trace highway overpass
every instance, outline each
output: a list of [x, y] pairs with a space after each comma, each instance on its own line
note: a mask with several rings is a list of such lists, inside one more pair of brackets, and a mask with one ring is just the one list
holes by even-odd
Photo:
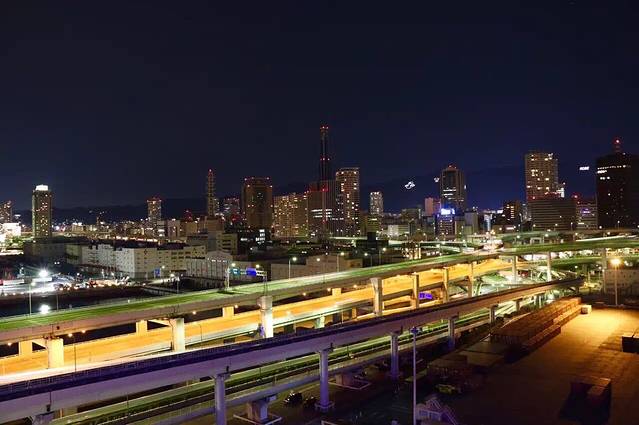
[[[149, 330], [146, 322], [138, 322], [134, 333], [115, 336], [78, 343], [60, 331], [46, 339], [36, 340], [36, 344], [50, 349], [38, 351], [32, 351], [33, 340], [18, 341], [20, 348], [18, 355], [0, 358], [0, 371], [4, 376], [17, 373], [45, 368], [98, 362], [174, 349], [178, 351], [184, 350], [187, 346], [198, 345], [209, 341], [234, 342], [236, 338], [243, 339], [255, 337], [260, 325], [265, 321], [265, 310], [254, 310], [242, 313], [234, 313], [234, 307], [225, 307], [223, 316], [210, 319], [196, 320], [201, 315], [194, 311], [189, 312], [189, 322], [179, 321], [179, 318], [156, 320], [169, 325], [158, 329]], [[289, 333], [297, 326], [323, 327], [326, 322], [341, 322], [343, 317], [353, 321], [374, 313], [375, 303], [375, 291], [371, 284], [362, 285], [354, 284], [345, 292], [332, 287], [330, 291], [321, 292], [319, 297], [273, 306], [271, 310], [271, 332], [281, 329]], [[473, 273], [473, 278], [489, 273], [510, 268], [510, 264], [493, 258], [475, 266], [465, 265], [452, 266], [445, 271], [441, 269], [428, 270], [407, 276], [403, 275], [390, 277], [383, 281], [381, 299], [377, 304], [383, 314], [388, 314], [403, 306], [417, 307], [418, 300], [414, 293], [437, 290], [440, 294], [444, 283], [467, 281], [469, 273]], [[59, 334], [58, 340], [66, 339], [61, 347], [46, 347]], [[437, 298], [421, 305], [442, 301]], [[55, 349], [62, 354], [54, 359]], [[181, 328], [182, 336], [174, 336]]]
[[[46, 420], [47, 413], [100, 400], [106, 400], [211, 376], [215, 377], [215, 410], [218, 424], [226, 424], [226, 402], [225, 381], [229, 373], [319, 352], [320, 408], [327, 408], [331, 405], [328, 396], [328, 355], [334, 348], [385, 336], [391, 336], [391, 365], [397, 365], [398, 337], [411, 328], [443, 320], [447, 321], [448, 337], [454, 343], [457, 318], [487, 308], [493, 317], [497, 305], [530, 297], [557, 289], [575, 289], [584, 282], [577, 277], [563, 280], [527, 285], [515, 289], [451, 301], [438, 305], [356, 322], [352, 322], [292, 335], [284, 335], [242, 343], [178, 353], [155, 355], [139, 360], [124, 361], [119, 364], [85, 369], [75, 372], [62, 369], [43, 371], [29, 376], [44, 376], [0, 386], [0, 420], [6, 421], [25, 417], [41, 415], [39, 419]], [[244, 400], [251, 401], [251, 397], [247, 395]]]

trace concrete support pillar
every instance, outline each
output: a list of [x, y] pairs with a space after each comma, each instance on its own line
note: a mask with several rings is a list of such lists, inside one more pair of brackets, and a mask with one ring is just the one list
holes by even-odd
[[171, 328], [172, 336], [172, 350], [175, 352], [181, 352], [185, 351], [185, 333], [184, 318], [173, 318], [168, 320]]
[[328, 356], [332, 349], [333, 348], [330, 348], [319, 351], [319, 361], [320, 383], [320, 395], [319, 400], [316, 404], [316, 409], [320, 411], [325, 412], [331, 409], [333, 405], [329, 398], [329, 377]]
[[455, 348], [455, 322], [457, 318], [457, 316], [453, 316], [448, 319], [448, 349], [452, 352]]
[[268, 338], [273, 337], [273, 315], [272, 304], [273, 300], [272, 296], [261, 296], [258, 300], [258, 306], [260, 307], [261, 323], [264, 338]]
[[215, 384], [214, 388], [215, 396], [215, 405], [216, 425], [227, 425], [226, 416], [226, 409], [225, 386], [225, 381], [229, 375], [226, 374], [220, 374], [215, 376]]
[[419, 274], [417, 273], [413, 273], [412, 278], [412, 283], [411, 304], [411, 308], [415, 309], [419, 307], [419, 289], [420, 281]]
[[551, 252], [548, 252], [546, 258], [546, 281], [550, 282], [551, 280], [552, 282], [552, 275], [551, 256]]
[[230, 318], [234, 316], [234, 306], [224, 306], [222, 310], [222, 314], [223, 318]]
[[29, 355], [32, 354], [33, 350], [33, 344], [31, 340], [27, 340], [29, 341], [20, 341], [19, 344], [19, 356]]
[[370, 281], [373, 288], [374, 294], [373, 300], [374, 314], [377, 317], [381, 317], [383, 313], [383, 296], [382, 279], [380, 278], [374, 277], [370, 279]]
[[321, 316], [315, 319], [315, 329], [325, 328], [325, 316]]
[[498, 306], [496, 305], [494, 305], [489, 308], [489, 312], [490, 322], [491, 324], [495, 323], [496, 319], [496, 311]]
[[64, 366], [64, 346], [62, 338], [51, 338], [45, 340], [46, 347], [48, 359], [48, 368], [56, 368]]
[[246, 403], [246, 418], [250, 421], [257, 424], [266, 423], [269, 418], [268, 411], [269, 399], [261, 399], [255, 401]]
[[512, 273], [513, 277], [512, 282], [513, 284], [517, 284], [518, 283], [518, 279], [517, 260], [517, 256], [513, 256], [512, 261]]
[[604, 247], [601, 251], [601, 264], [602, 270], [606, 270], [608, 267], [607, 249], [605, 248]]
[[444, 269], [443, 267], [443, 276], [442, 274], [443, 282], [443, 301], [448, 303], [449, 299], [449, 280], [450, 272], [449, 268], [445, 267]]
[[148, 330], [148, 323], [146, 320], [142, 320], [137, 322], [136, 323], [136, 333], [140, 334], [141, 333], [146, 333]]
[[474, 284], [474, 268], [476, 264], [476, 262], [471, 262], [470, 264], [469, 262], [468, 282], [468, 297], [472, 297], [473, 296]]
[[331, 291], [331, 295], [335, 296], [340, 295], [341, 295], [342, 291], [342, 288], [332, 288]]
[[69, 407], [60, 410], [60, 416], [62, 417], [71, 415], [79, 413], [78, 412], [78, 408], [76, 407]]
[[522, 299], [517, 299], [514, 301], [515, 305], [515, 311], [519, 311], [521, 307], [521, 305]]
[[390, 376], [392, 380], [399, 380], [399, 349], [398, 342], [399, 332], [392, 332], [390, 335], [390, 343], [391, 351], [390, 349], [391, 354], [390, 363]]
[[55, 416], [53, 412], [48, 412], [50, 413], [39, 414], [41, 415], [36, 415], [31, 417], [31, 424], [34, 425], [46, 425], [50, 423], [54, 418], [54, 416]]

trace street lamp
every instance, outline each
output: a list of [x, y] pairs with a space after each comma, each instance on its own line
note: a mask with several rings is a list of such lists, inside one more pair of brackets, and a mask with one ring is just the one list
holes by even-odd
[[378, 250], [379, 258], [378, 265], [381, 265], [381, 262], [382, 252], [386, 252], [386, 247], [385, 247], [380, 250]]
[[[364, 254], [365, 259], [367, 257], [369, 257], [369, 255], [366, 251]], [[372, 266], [372, 261], [371, 259], [370, 266]]]
[[295, 256], [291, 257], [293, 258], [289, 258], [288, 265], [288, 279], [292, 278], [291, 277], [291, 262], [295, 262], [297, 261], [297, 257]]
[[337, 272], [341, 271], [340, 270], [340, 266], [339, 264], [340, 260], [340, 257], [344, 257], [345, 256], [345, 252], [341, 251], [337, 257]]
[[618, 258], [614, 258], [610, 261], [615, 270], [614, 275], [614, 282], [615, 302], [615, 306], [619, 305], [618, 304], [618, 278], [617, 280], [618, 274], [618, 268], [622, 261]]
[[28, 292], [29, 298], [29, 315], [33, 314], [32, 313], [32, 286], [33, 288], [36, 284], [35, 282], [31, 282], [30, 287]]
[[416, 373], [416, 338], [418, 331], [416, 327], [412, 327], [410, 331], [413, 337], [413, 396], [412, 409], [413, 425], [417, 425], [417, 420], [415, 412], [416, 408], [417, 400], [417, 389], [416, 382], [417, 384]]

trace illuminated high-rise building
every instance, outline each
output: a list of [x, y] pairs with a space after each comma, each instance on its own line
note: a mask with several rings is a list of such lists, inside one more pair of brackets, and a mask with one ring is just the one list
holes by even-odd
[[521, 201], [517, 200], [505, 201], [503, 205], [502, 215], [503, 219], [506, 224], [511, 224], [518, 225], [522, 223], [523, 219], [523, 214], [522, 205]]
[[273, 223], [273, 188], [269, 177], [252, 177], [245, 178], [241, 196], [242, 210], [247, 226], [252, 229], [265, 229], [270, 230]]
[[337, 208], [339, 212], [342, 223], [343, 234], [347, 236], [355, 236], [359, 234], [360, 206], [360, 176], [358, 167], [340, 168], [336, 173], [335, 179], [337, 187]]
[[52, 200], [53, 196], [47, 185], [37, 185], [32, 194], [32, 231], [34, 239], [42, 239], [51, 238], [52, 234]]
[[306, 192], [302, 194], [293, 193], [283, 196], [278, 196], [274, 197], [274, 216], [273, 227], [275, 236], [281, 238], [291, 238], [304, 237], [308, 236], [308, 200]]
[[162, 218], [162, 200], [157, 197], [153, 197], [147, 200], [147, 214], [148, 220], [154, 227]]
[[215, 176], [212, 170], [209, 168], [207, 176], [207, 209], [206, 209], [208, 217], [214, 217], [219, 210], [219, 201], [215, 194]]
[[613, 143], [613, 153], [597, 158], [596, 164], [597, 168], [596, 186], [598, 217], [598, 224], [603, 228], [634, 227], [639, 226], [639, 156], [623, 152], [620, 139], [616, 139]]
[[383, 216], [384, 212], [384, 207], [383, 196], [382, 192], [376, 191], [370, 193], [369, 198], [369, 215], [378, 217]]
[[320, 151], [319, 174], [319, 181], [332, 180], [333, 177], [331, 173], [331, 166], [328, 148], [329, 138], [329, 130], [328, 126], [324, 125], [320, 127]]
[[439, 214], [441, 207], [441, 203], [439, 199], [431, 197], [428, 197], [424, 199], [424, 215], [428, 217], [434, 216], [438, 214]]
[[11, 202], [10, 200], [0, 204], [0, 223], [9, 223], [13, 222], [13, 209], [12, 200]]
[[466, 207], [466, 185], [464, 173], [454, 165], [450, 165], [442, 171], [440, 178], [440, 189], [441, 207], [456, 210], [456, 212], [460, 213], [464, 211]]
[[343, 231], [343, 218], [339, 212], [337, 206], [338, 188], [331, 171], [331, 166], [329, 152], [329, 130], [328, 126], [324, 125], [320, 127], [320, 156], [318, 181], [313, 182], [309, 184], [308, 197], [308, 212], [309, 234], [313, 237], [323, 240], [332, 235], [340, 235]]
[[597, 221], [598, 210], [597, 206], [596, 199], [592, 198], [583, 198], [578, 196], [574, 196], [576, 209], [576, 230], [590, 230], [597, 229], [598, 224]]
[[554, 198], [563, 197], [564, 189], [563, 185], [560, 185], [558, 179], [558, 160], [552, 153], [532, 151], [525, 155], [525, 173], [526, 195], [526, 201], [529, 202], [535, 199], [546, 198]]
[[224, 215], [227, 219], [232, 216], [239, 215], [241, 210], [240, 203], [240, 199], [236, 197], [225, 197], [222, 201], [222, 211]]

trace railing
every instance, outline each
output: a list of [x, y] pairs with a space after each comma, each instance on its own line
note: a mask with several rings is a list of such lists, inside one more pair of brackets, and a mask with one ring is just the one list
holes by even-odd
[[523, 291], [528, 291], [555, 285], [569, 286], [573, 285], [578, 286], [583, 283], [583, 279], [579, 278], [568, 279], [529, 285], [523, 288], [510, 289], [480, 296], [452, 301], [434, 306], [400, 313], [384, 317], [373, 318], [356, 323], [344, 323], [326, 328], [309, 330], [301, 334], [280, 335], [276, 337], [197, 350], [183, 353], [163, 355], [149, 359], [140, 360], [75, 372], [13, 383], [0, 386], [0, 401], [12, 399], [45, 391], [51, 391], [67, 387], [71, 385], [83, 385], [105, 380], [111, 378], [129, 376], [221, 358], [277, 347], [282, 345], [307, 341], [320, 337], [324, 337], [365, 328], [370, 326], [401, 321], [405, 319], [469, 304], [516, 294]]

